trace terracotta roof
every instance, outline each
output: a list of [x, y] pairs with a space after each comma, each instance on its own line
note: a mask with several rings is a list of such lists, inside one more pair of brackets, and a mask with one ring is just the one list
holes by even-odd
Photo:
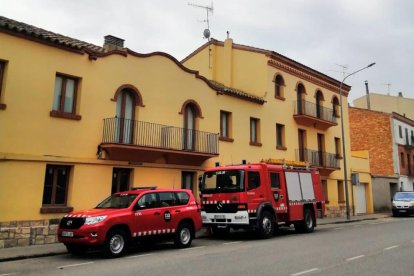
[[228, 87], [218, 82], [211, 80], [208, 81], [213, 84], [218, 92], [224, 94], [253, 102], [260, 104], [264, 104], [266, 101], [262, 98], [234, 88]]
[[19, 35], [27, 36], [33, 39], [37, 39], [48, 42], [54, 45], [67, 48], [78, 51], [90, 51], [98, 53], [104, 53], [106, 52], [104, 48], [99, 46], [94, 45], [86, 42], [75, 39], [59, 34], [48, 31], [25, 23], [20, 22], [0, 16], [0, 31], [5, 31]]

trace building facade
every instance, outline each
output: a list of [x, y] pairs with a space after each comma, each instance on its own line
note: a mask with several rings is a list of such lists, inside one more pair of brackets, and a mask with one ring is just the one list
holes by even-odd
[[[213, 82], [226, 88], [240, 91], [263, 98], [267, 103], [248, 109], [238, 109], [231, 103], [221, 110], [220, 160], [226, 163], [236, 162], [241, 159], [256, 161], [264, 157], [282, 158], [307, 162], [321, 172], [327, 206], [327, 216], [339, 216], [345, 213], [345, 186], [344, 179], [341, 129], [340, 125], [339, 82], [319, 72], [275, 52], [234, 43], [229, 37], [224, 42], [212, 39], [181, 61], [186, 66], [195, 70]], [[349, 137], [348, 124], [348, 108], [345, 104], [343, 108], [345, 137]], [[347, 156], [351, 156], [350, 139], [345, 138], [345, 149]], [[350, 90], [350, 86], [344, 85], [344, 103]], [[367, 212], [372, 212], [372, 201], [366, 200], [371, 206], [366, 207]], [[370, 192], [371, 186], [367, 185], [367, 196]], [[351, 165], [347, 173], [350, 180]], [[351, 185], [348, 190], [352, 192]]]
[[[0, 248], [55, 242], [57, 224], [64, 213], [76, 209], [90, 209], [111, 193], [139, 186], [180, 187], [192, 189], [197, 195], [197, 179], [206, 167], [211, 167], [217, 162], [224, 164], [259, 161], [265, 158], [282, 158], [306, 161], [321, 171], [330, 216], [338, 216], [344, 213], [344, 187], [340, 128], [338, 124], [339, 108], [339, 82], [301, 64], [273, 52], [261, 50], [253, 51], [251, 47], [241, 50], [225, 47], [229, 42], [205, 45], [197, 52], [204, 53], [206, 47], [218, 47], [212, 51], [213, 58], [193, 54], [183, 65], [170, 55], [160, 52], [141, 54], [126, 48], [123, 40], [107, 35], [103, 46], [94, 45], [0, 16], [0, 210]], [[198, 72], [191, 69], [198, 59], [212, 63]], [[345, 134], [348, 138], [348, 108], [344, 105]], [[346, 139], [346, 152], [350, 155], [349, 139]], [[344, 95], [348, 94], [350, 87], [344, 84]]]
[[409, 118], [414, 120], [414, 99], [404, 97], [402, 92], [399, 92], [397, 96], [386, 95], [377, 93], [369, 93], [369, 95], [365, 95], [354, 100], [353, 103], [354, 107], [368, 109], [368, 100], [369, 104], [371, 110], [379, 111], [389, 113], [395, 112]]
[[365, 150], [369, 151], [370, 161], [370, 170], [372, 178], [372, 188], [374, 207], [375, 211], [391, 210], [391, 199], [395, 192], [400, 191], [413, 191], [414, 156], [412, 151], [414, 143], [414, 121], [396, 113], [388, 113], [358, 108], [349, 108], [349, 114], [351, 138], [351, 149], [356, 151]]

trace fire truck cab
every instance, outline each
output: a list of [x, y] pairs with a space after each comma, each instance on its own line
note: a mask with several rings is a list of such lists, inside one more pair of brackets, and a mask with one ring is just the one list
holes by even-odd
[[309, 168], [302, 162], [268, 159], [257, 163], [247, 164], [243, 161], [242, 165], [218, 166], [207, 170], [200, 179], [200, 185], [203, 226], [210, 226], [214, 234], [221, 235], [228, 233], [231, 228], [251, 228], [262, 238], [268, 238], [272, 236], [278, 225], [294, 225], [297, 231], [308, 233], [313, 232], [316, 222], [316, 217], [323, 217], [325, 212], [325, 204], [319, 171]]

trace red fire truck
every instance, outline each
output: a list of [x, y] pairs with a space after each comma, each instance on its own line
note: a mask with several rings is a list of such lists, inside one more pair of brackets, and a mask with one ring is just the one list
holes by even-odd
[[221, 166], [217, 163], [215, 168], [208, 169], [200, 178], [200, 184], [203, 225], [209, 226], [215, 235], [223, 235], [228, 233], [230, 229], [251, 228], [262, 238], [268, 238], [272, 236], [278, 225], [293, 225], [297, 231], [307, 233], [313, 232], [316, 222], [316, 217], [323, 217], [325, 212], [325, 202], [319, 173], [317, 170], [308, 168], [304, 162], [299, 162], [274, 159], [267, 159], [258, 163], [248, 164], [243, 160], [242, 165]]

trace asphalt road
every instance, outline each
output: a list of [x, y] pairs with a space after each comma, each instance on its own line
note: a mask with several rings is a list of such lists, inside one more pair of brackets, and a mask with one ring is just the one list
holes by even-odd
[[231, 237], [224, 239], [205, 238], [194, 240], [192, 248], [176, 250], [171, 243], [158, 244], [147, 249], [137, 248], [120, 259], [106, 259], [97, 253], [90, 253], [80, 257], [75, 257], [68, 254], [56, 256], [6, 262], [0, 263], [0, 275], [169, 275], [296, 275], [414, 275], [414, 217], [409, 218], [388, 218], [372, 221], [364, 221], [356, 223], [319, 226], [313, 234], [297, 234], [291, 229], [282, 230], [274, 238], [266, 240], [256, 240], [251, 234], [243, 232], [234, 233]]

